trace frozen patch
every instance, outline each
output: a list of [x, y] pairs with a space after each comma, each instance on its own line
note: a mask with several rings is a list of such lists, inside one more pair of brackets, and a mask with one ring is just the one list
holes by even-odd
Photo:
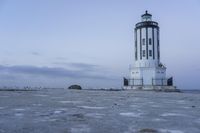
[[39, 94], [41, 95], [37, 94], [39, 95], [35, 95], [33, 96], [43, 97], [47, 97], [49, 95], [43, 95]]
[[40, 118], [34, 119], [34, 122], [37, 122], [35, 123], [40, 122], [46, 122], [50, 120], [49, 117], [44, 117]]
[[174, 130], [164, 129], [160, 129], [160, 132], [163, 133], [185, 133], [183, 131], [179, 130]]
[[127, 112], [125, 113], [120, 113], [120, 115], [130, 117], [140, 117], [141, 115], [141, 113], [135, 113], [131, 112]]
[[42, 106], [42, 104], [31, 104], [34, 106]]
[[183, 114], [171, 113], [164, 113], [159, 116], [162, 116], [164, 117], [169, 116], [186, 116]]
[[128, 131], [123, 132], [125, 133], [136, 133], [136, 127], [134, 126], [132, 126], [128, 128]]
[[151, 107], [156, 108], [161, 107], [158, 105], [151, 105]]
[[15, 116], [20, 117], [21, 117], [25, 114], [21, 113], [15, 113]]
[[137, 101], [142, 100], [140, 98], [136, 97], [134, 97], [133, 101]]
[[88, 117], [99, 118], [103, 118], [101, 117], [105, 116], [105, 114], [95, 113], [87, 113], [89, 114], [84, 115]]
[[68, 103], [77, 104], [77, 103], [81, 103], [81, 101], [59, 101], [59, 102], [64, 104]]
[[187, 109], [190, 109], [192, 107], [185, 106], [181, 108]]
[[134, 108], [138, 108], [138, 105], [130, 105], [130, 107]]
[[27, 109], [21, 108], [17, 108], [13, 110], [17, 111], [25, 111]]
[[6, 131], [2, 129], [0, 129], [0, 133], [6, 133]]
[[52, 122], [57, 121], [57, 119], [50, 119], [47, 121]]
[[155, 104], [155, 102], [147, 102], [150, 104]]
[[86, 133], [90, 132], [90, 128], [86, 125], [78, 125], [78, 126], [71, 128], [71, 133]]
[[10, 96], [8, 96], [0, 96], [2, 98], [6, 98]]
[[53, 114], [59, 114], [63, 112], [64, 111], [58, 110], [57, 110], [53, 112], [55, 113]]
[[63, 111], [67, 111], [69, 109], [65, 108], [58, 108], [58, 110]]
[[67, 110], [65, 109], [58, 109], [60, 110], [56, 110], [55, 109], [54, 114], [60, 114], [65, 112]]
[[200, 119], [197, 119], [196, 122], [200, 124]]
[[179, 100], [177, 101], [176, 102], [176, 103], [183, 104], [187, 103], [183, 100]]
[[166, 121], [166, 120], [158, 118], [154, 118], [156, 119], [152, 119], [152, 121], [157, 121], [158, 122], [162, 121]]
[[54, 99], [60, 99], [64, 97], [62, 97], [51, 97]]
[[165, 101], [164, 102], [164, 103], [169, 104], [175, 103], [177, 101], [167, 100]]
[[78, 106], [78, 107], [86, 109], [104, 109], [106, 107], [96, 107], [92, 106], [94, 107], [90, 106]]
[[5, 109], [5, 107], [0, 107], [0, 109]]

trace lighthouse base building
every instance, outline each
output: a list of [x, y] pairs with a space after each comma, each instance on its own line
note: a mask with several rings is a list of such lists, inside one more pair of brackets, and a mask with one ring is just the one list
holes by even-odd
[[175, 86], [173, 86], [173, 77], [166, 77], [166, 68], [160, 61], [160, 48], [159, 29], [158, 22], [152, 21], [152, 15], [150, 14], [146, 11], [146, 13], [141, 16], [141, 22], [137, 23], [135, 26], [135, 39], [134, 52], [135, 60], [134, 64], [130, 68], [130, 77], [128, 78], [124, 78], [124, 89], [146, 90], [150, 90], [173, 91], [177, 91], [177, 90]]

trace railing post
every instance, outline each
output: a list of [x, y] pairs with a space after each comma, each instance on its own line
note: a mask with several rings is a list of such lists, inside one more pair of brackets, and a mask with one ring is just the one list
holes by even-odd
[[142, 87], [143, 85], [143, 77], [142, 79]]

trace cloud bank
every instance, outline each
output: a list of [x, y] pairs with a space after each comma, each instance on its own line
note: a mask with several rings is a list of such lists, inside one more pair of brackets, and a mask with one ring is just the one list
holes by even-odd
[[35, 66], [21, 65], [17, 66], [17, 65], [10, 66], [0, 65], [0, 80], [1, 78], [0, 84], [3, 85], [12, 85], [21, 86], [25, 85], [36, 86], [56, 86], [61, 87], [68, 84], [75, 83], [83, 84], [86, 86], [91, 86], [98, 85], [99, 83], [99, 87], [102, 83], [109, 83], [113, 81], [116, 81], [117, 78], [111, 74], [106, 74], [98, 69], [100, 67], [99, 66], [87, 64], [77, 63], [69, 63], [68, 65], [77, 69], [74, 70], [60, 67], [41, 67]]

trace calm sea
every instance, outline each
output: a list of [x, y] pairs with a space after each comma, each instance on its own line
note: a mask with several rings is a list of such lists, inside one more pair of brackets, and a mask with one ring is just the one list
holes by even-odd
[[185, 93], [200, 94], [200, 90], [180, 90]]

